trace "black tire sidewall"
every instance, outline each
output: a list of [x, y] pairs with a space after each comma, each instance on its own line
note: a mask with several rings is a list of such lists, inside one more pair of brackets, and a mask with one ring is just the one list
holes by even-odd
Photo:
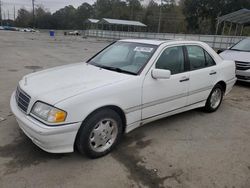
[[[122, 135], [122, 121], [118, 113], [111, 109], [103, 109], [94, 113], [87, 118], [83, 123], [78, 133], [76, 142], [78, 151], [83, 154], [86, 154], [88, 157], [93, 158], [97, 158], [103, 156], [107, 154], [112, 150], [113, 150], [120, 140]], [[89, 138], [90, 134], [94, 128], [97, 123], [102, 119], [104, 119], [105, 118], [110, 118], [117, 122], [118, 133], [116, 139], [110, 148], [102, 152], [97, 152], [93, 150], [92, 149], [90, 145]]]
[[[220, 106], [222, 102], [224, 94], [224, 91], [221, 85], [219, 84], [217, 84], [212, 90], [206, 102], [205, 109], [207, 112], [213, 112], [217, 110]], [[211, 97], [213, 93], [216, 89], [220, 89], [221, 91], [221, 97], [219, 105], [215, 108], [214, 109], [211, 105]]]

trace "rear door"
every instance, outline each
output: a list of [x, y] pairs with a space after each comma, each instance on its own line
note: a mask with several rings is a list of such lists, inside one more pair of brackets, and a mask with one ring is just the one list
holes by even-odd
[[203, 101], [207, 99], [217, 79], [216, 63], [215, 62], [210, 54], [204, 49], [200, 46], [196, 45], [186, 45], [185, 47], [185, 51], [190, 67], [190, 82], [188, 95], [188, 105], [190, 105]]

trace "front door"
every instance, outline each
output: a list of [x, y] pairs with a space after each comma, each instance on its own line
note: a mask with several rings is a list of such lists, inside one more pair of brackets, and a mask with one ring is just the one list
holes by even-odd
[[171, 71], [171, 75], [169, 79], [154, 79], [151, 75], [151, 70], [150, 70], [146, 76], [143, 84], [142, 95], [142, 118], [143, 120], [167, 113], [180, 108], [187, 104], [187, 97], [189, 81], [189, 74], [186, 70], [184, 54], [184, 48], [181, 46], [175, 46], [173, 47], [169, 47], [163, 50], [162, 54], [160, 56], [151, 69], [166, 69]]

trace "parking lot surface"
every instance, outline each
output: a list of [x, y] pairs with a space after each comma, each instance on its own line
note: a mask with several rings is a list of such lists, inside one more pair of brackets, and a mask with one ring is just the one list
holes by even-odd
[[0, 31], [0, 187], [20, 188], [25, 187], [101, 187], [155, 187], [173, 187], [198, 188], [202, 187], [245, 188], [250, 188], [250, 84], [237, 83], [230, 94], [226, 96], [220, 109], [214, 113], [205, 113], [200, 110], [194, 110], [160, 120], [146, 125], [124, 136], [123, 140], [116, 150], [103, 158], [92, 160], [76, 152], [69, 154], [50, 154], [41, 150], [36, 146], [20, 131], [14, 117], [10, 111], [9, 103], [10, 95], [15, 89], [19, 80], [26, 74], [55, 66], [79, 62], [86, 60], [109, 43], [101, 40], [71, 36], [57, 36], [51, 39], [47, 33], [24, 33]]

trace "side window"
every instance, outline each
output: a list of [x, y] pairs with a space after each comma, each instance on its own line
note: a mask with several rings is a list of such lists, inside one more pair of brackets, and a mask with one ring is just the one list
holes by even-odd
[[184, 72], [184, 59], [183, 50], [181, 46], [177, 46], [179, 47], [171, 47], [164, 50], [159, 58], [156, 63], [155, 67], [158, 69], [163, 69], [170, 70], [171, 72], [171, 74], [177, 74], [183, 72]]
[[200, 69], [206, 67], [206, 60], [204, 55], [204, 51], [203, 48], [202, 48], [198, 46], [186, 46], [189, 60], [190, 64], [191, 71], [192, 70]]
[[208, 67], [212, 66], [216, 64], [212, 57], [204, 50], [205, 54], [206, 62], [205, 66], [206, 64], [206, 67]]

